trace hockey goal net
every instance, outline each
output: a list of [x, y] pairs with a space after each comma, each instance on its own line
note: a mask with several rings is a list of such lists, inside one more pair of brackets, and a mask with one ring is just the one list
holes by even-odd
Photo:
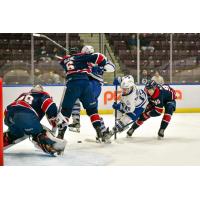
[[3, 94], [2, 83], [2, 79], [0, 79], [0, 166], [3, 166]]

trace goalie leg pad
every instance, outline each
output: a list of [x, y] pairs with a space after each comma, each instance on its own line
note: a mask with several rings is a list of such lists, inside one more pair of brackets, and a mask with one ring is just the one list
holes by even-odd
[[53, 144], [53, 148], [58, 152], [64, 152], [65, 147], [67, 143], [67, 141], [65, 140], [54, 137], [50, 132], [48, 132], [46, 133], [49, 138], [56, 143]]
[[43, 130], [44, 131], [36, 136], [34, 136], [32, 140], [34, 144], [37, 148], [41, 149], [46, 153], [51, 154], [49, 155], [54, 155], [55, 153], [59, 154], [64, 151], [66, 145], [66, 141], [64, 140], [59, 139], [54, 137], [49, 131]]

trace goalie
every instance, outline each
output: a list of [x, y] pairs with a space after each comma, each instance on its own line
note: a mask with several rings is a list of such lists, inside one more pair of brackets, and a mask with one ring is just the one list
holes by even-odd
[[113, 109], [117, 110], [117, 118], [115, 124], [115, 125], [110, 132], [109, 136], [107, 137], [112, 137], [115, 133], [122, 132], [127, 128], [128, 128], [128, 125], [136, 121], [141, 114], [145, 109], [148, 103], [147, 94], [141, 89], [137, 89], [137, 87], [134, 82], [134, 78], [130, 75], [122, 77], [118, 77], [114, 80], [113, 84], [116, 85], [120, 85], [120, 86], [122, 90], [122, 95], [119, 103], [114, 103], [113, 105]]
[[43, 127], [40, 122], [43, 117], [46, 114], [50, 124], [54, 127], [56, 126], [57, 109], [56, 105], [51, 98], [48, 93], [46, 93], [41, 85], [37, 85], [30, 90], [30, 92], [21, 94], [14, 102], [7, 106], [5, 112], [5, 116], [4, 123], [8, 126], [8, 130], [4, 134], [4, 150], [15, 144], [29, 137], [31, 138], [34, 145], [42, 150], [46, 153], [53, 155], [56, 153], [59, 154], [63, 152], [66, 144], [65, 140], [58, 139], [54, 137], [48, 129]]

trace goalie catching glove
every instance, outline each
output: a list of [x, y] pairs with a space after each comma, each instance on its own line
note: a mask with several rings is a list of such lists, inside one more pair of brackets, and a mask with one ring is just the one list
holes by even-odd
[[37, 135], [32, 138], [32, 142], [33, 142], [36, 148], [38, 148], [51, 155], [55, 155], [57, 152], [57, 155], [59, 155], [64, 152], [65, 147], [67, 142], [65, 141], [67, 140], [62, 140], [55, 137], [51, 134], [50, 130], [43, 130], [42, 133], [41, 133]]

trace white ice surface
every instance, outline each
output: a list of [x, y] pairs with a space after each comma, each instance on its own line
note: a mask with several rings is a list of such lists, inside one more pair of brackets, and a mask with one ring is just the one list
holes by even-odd
[[[4, 159], [5, 165], [18, 166], [35, 166], [33, 165], [42, 166], [90, 166], [121, 165], [125, 166], [136, 165], [200, 165], [200, 114], [174, 114], [170, 124], [166, 130], [164, 140], [157, 140], [157, 133], [162, 118], [160, 117], [152, 118], [145, 122], [134, 134], [133, 138], [126, 138], [126, 131], [118, 135], [118, 139], [111, 144], [101, 144], [85, 142], [86, 138], [94, 139], [96, 134], [87, 116], [81, 116], [81, 133], [66, 132], [65, 138], [68, 142], [64, 155], [57, 157], [51, 157], [38, 150], [35, 149], [32, 143], [28, 139], [8, 149], [4, 153]], [[111, 115], [102, 115], [107, 126], [112, 127], [114, 123], [114, 117]], [[47, 121], [43, 120], [43, 123], [48, 126]], [[83, 143], [77, 143], [80, 139]], [[3, 129], [7, 129], [5, 125]]]

